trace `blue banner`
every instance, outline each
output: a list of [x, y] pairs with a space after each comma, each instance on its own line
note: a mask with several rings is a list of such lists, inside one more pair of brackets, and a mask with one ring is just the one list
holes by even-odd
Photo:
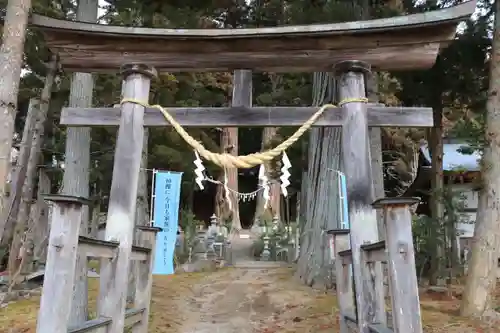
[[155, 175], [154, 202], [154, 215], [153, 213], [154, 226], [162, 228], [162, 231], [158, 233], [157, 237], [155, 258], [153, 274], [158, 275], [168, 275], [174, 273], [174, 255], [178, 226], [178, 216], [180, 200], [180, 196], [182, 173], [163, 172], [159, 171]]
[[341, 195], [341, 200], [342, 224], [342, 228], [346, 229], [350, 229], [349, 218], [348, 208], [347, 193], [346, 178], [344, 174], [343, 173], [339, 173], [341, 192], [340, 197]]

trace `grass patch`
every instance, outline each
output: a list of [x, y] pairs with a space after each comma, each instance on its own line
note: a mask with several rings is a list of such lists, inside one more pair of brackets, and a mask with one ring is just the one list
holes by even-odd
[[100, 270], [100, 261], [98, 260], [89, 260], [87, 264], [87, 266], [89, 270], [93, 270], [97, 272], [101, 271]]
[[446, 300], [436, 300], [431, 296], [422, 292], [420, 296], [422, 319], [424, 327], [424, 332], [429, 333], [480, 333], [484, 332], [493, 333], [500, 333], [500, 321], [483, 321], [461, 317], [459, 315], [459, 310], [461, 301], [460, 297], [452, 297]]
[[177, 332], [182, 325], [185, 319], [184, 315], [187, 309], [178, 308], [178, 300], [182, 298], [188, 298], [193, 295], [193, 286], [207, 275], [207, 273], [185, 273], [166, 276], [157, 276], [154, 281], [149, 328], [148, 332], [153, 333], [170, 333]]
[[[28, 299], [23, 299], [10, 303], [7, 307], [0, 309], [0, 328], [8, 327], [12, 330], [8, 333], [31, 333], [36, 331], [36, 322], [39, 310], [40, 296], [34, 296]], [[98, 279], [93, 278], [89, 278], [89, 314], [95, 313], [97, 306], [97, 300], [99, 285]]]
[[[171, 301], [190, 293], [190, 285], [204, 277], [202, 273], [193, 273], [191, 274], [182, 274], [170, 276], [161, 276], [155, 277], [154, 281], [152, 303], [149, 332], [177, 332], [174, 330], [182, 320], [178, 318], [178, 311]], [[0, 328], [10, 328], [9, 333], [35, 333], [40, 300], [40, 296], [34, 296], [28, 299], [19, 300], [8, 305], [7, 307], [0, 309]], [[89, 318], [96, 318], [97, 301], [99, 286], [99, 280], [96, 278], [89, 278]]]

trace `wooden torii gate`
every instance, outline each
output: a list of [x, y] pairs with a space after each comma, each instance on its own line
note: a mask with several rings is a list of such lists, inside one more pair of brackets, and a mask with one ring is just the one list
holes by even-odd
[[[361, 264], [362, 246], [376, 243], [378, 239], [376, 215], [373, 206], [368, 127], [433, 127], [432, 110], [428, 108], [387, 107], [360, 101], [366, 97], [365, 77], [372, 70], [398, 70], [425, 69], [432, 66], [440, 49], [454, 37], [457, 25], [473, 13], [476, 2], [470, 1], [457, 6], [437, 11], [393, 18], [335, 24], [249, 29], [225, 29], [183, 30], [123, 27], [64, 21], [36, 15], [31, 18], [31, 26], [39, 29], [44, 34], [48, 47], [59, 56], [64, 69], [82, 72], [110, 72], [122, 68], [124, 98], [147, 102], [151, 80], [160, 72], [246, 70], [237, 72], [236, 81], [250, 83], [251, 71], [290, 72], [335, 71], [338, 84], [338, 100], [351, 100], [338, 108], [328, 109], [313, 126], [342, 126], [342, 157], [347, 180], [349, 206], [351, 258], [356, 288], [357, 324], [361, 333], [370, 332], [368, 325], [379, 319], [372, 306], [377, 295], [371, 293], [371, 275]], [[118, 131], [105, 241], [78, 237], [80, 199], [74, 198], [50, 197], [56, 204], [52, 226], [38, 328], [39, 333], [62, 333], [68, 331], [67, 322], [77, 247], [89, 255], [110, 259], [102, 266], [98, 319], [86, 323], [71, 332], [123, 332], [124, 326], [131, 325], [134, 333], [147, 333], [151, 284], [151, 268], [154, 237], [143, 247], [132, 246], [137, 188], [143, 137], [143, 127], [170, 126], [158, 110], [125, 101], [120, 107], [102, 108], [64, 108], [60, 124], [68, 126], [119, 126]], [[234, 94], [232, 107], [212, 108], [168, 108], [169, 113], [184, 127], [263, 127], [300, 126], [316, 111], [316, 107], [251, 107], [251, 84], [242, 84]], [[139, 279], [134, 309], [125, 310], [130, 259], [144, 262], [143, 276]], [[420, 316], [411, 316], [410, 311], [420, 311], [413, 307], [405, 309], [401, 302], [395, 319], [407, 324], [394, 327], [406, 333], [421, 333]], [[410, 277], [410, 283], [401, 284], [402, 292], [418, 299], [415, 268], [411, 264], [404, 273]], [[404, 235], [394, 241], [402, 241], [413, 250], [413, 245], [406, 229]], [[156, 230], [146, 228], [150, 235]]]

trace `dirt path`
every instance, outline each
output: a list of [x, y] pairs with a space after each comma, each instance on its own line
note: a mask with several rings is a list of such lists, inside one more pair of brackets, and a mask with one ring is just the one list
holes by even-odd
[[152, 309], [153, 317], [151, 325], [156, 333], [247, 333], [298, 332], [302, 333], [313, 332], [330, 332], [336, 321], [336, 299], [332, 292], [326, 293], [303, 286], [293, 278], [293, 270], [282, 263], [254, 261], [250, 254], [251, 245], [255, 236], [248, 231], [244, 231], [232, 239], [234, 267], [223, 269], [215, 272], [183, 274], [163, 278], [155, 278]]
[[[293, 270], [289, 268], [263, 268], [255, 267], [231, 268], [211, 273], [179, 274], [173, 279], [167, 293], [162, 294], [162, 286], [166, 284], [160, 280], [155, 281], [152, 311], [153, 319], [150, 325], [152, 333], [325, 333], [338, 332], [337, 307], [334, 292], [327, 293], [303, 286], [293, 278]], [[435, 300], [426, 294], [421, 294], [422, 315], [425, 333], [474, 333], [479, 332], [500, 333], [498, 322], [481, 322], [458, 317], [459, 300], [455, 298], [443, 300]], [[172, 292], [172, 284], [180, 286]]]
[[[151, 332], [158, 333], [325, 333], [338, 332], [337, 306], [334, 291], [323, 292], [304, 286], [293, 278], [293, 269], [269, 267], [277, 263], [256, 262], [250, 257], [249, 252], [253, 236], [245, 232], [243, 238], [236, 237], [233, 242], [235, 267], [208, 273], [177, 274], [169, 277], [156, 277], [153, 293]], [[458, 299], [437, 302], [421, 294], [422, 314], [426, 333], [445, 333], [500, 332], [495, 325], [473, 322], [457, 317]]]
[[[330, 315], [335, 312], [330, 303], [334, 303], [334, 297], [306, 288], [294, 283], [291, 279], [291, 270], [284, 268], [236, 268], [216, 273], [204, 279], [194, 286], [192, 290], [192, 296], [181, 302], [178, 307], [184, 314], [183, 324], [178, 328], [178, 333], [242, 333], [265, 332], [308, 332], [304, 325], [310, 326], [310, 323], [304, 323], [310, 314], [314, 313], [315, 318], [323, 317], [312, 332], [321, 332], [323, 328], [332, 327], [331, 323], [336, 319]], [[318, 306], [324, 305], [322, 311], [318, 315]]]
[[191, 317], [181, 329], [182, 333], [218, 333], [254, 332], [260, 321], [271, 317], [277, 310], [273, 305], [268, 294], [269, 283], [261, 279], [265, 271], [257, 269], [250, 270], [244, 269], [237, 269], [230, 272], [220, 281], [208, 281], [195, 287], [195, 296], [190, 299], [191, 307], [199, 313], [192, 313]]

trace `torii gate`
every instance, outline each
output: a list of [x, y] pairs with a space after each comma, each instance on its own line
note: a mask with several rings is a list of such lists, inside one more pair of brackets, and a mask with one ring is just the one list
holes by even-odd
[[[457, 6], [437, 11], [392, 18], [334, 24], [248, 29], [209, 29], [199, 30], [120, 27], [59, 20], [33, 15], [30, 23], [44, 34], [49, 48], [59, 55], [63, 68], [80, 72], [109, 72], [122, 68], [124, 98], [147, 102], [151, 80], [157, 72], [245, 70], [238, 71], [235, 80], [240, 88], [235, 89], [232, 107], [214, 108], [168, 108], [169, 113], [184, 127], [300, 126], [318, 110], [314, 107], [251, 107], [251, 71], [288, 72], [334, 71], [337, 77], [339, 100], [348, 102], [337, 108], [328, 109], [313, 126], [342, 126], [342, 157], [347, 181], [353, 272], [355, 277], [358, 326], [361, 333], [368, 333], [368, 325], [378, 319], [371, 306], [377, 296], [370, 292], [370, 277], [361, 265], [361, 245], [378, 241], [376, 214], [373, 206], [368, 127], [433, 127], [432, 109], [419, 107], [387, 107], [377, 104], [365, 103], [365, 77], [372, 70], [398, 70], [425, 69], [432, 66], [440, 49], [454, 37], [457, 25], [473, 13], [477, 1], [470, 1]], [[116, 246], [114, 264], [105, 266], [101, 283], [99, 317], [112, 319], [106, 323], [109, 332], [122, 332], [125, 325], [125, 306], [129, 263], [139, 250], [132, 247], [136, 197], [144, 127], [169, 126], [160, 111], [125, 101], [120, 107], [79, 109], [66, 107], [62, 112], [60, 124], [68, 126], [119, 126], [115, 156], [105, 241], [99, 245]], [[70, 299], [72, 278], [67, 277], [61, 281], [45, 280], [38, 330], [42, 332], [63, 332]], [[420, 316], [410, 312], [418, 311], [418, 298], [414, 261], [405, 268], [406, 282], [393, 312], [394, 320], [404, 324], [403, 331], [417, 333], [422, 331]], [[140, 325], [133, 332], [146, 333], [149, 308], [147, 292], [141, 294]], [[62, 255], [50, 247], [46, 271], [69, 270], [55, 259]], [[54, 305], [60, 306], [57, 321], [44, 312]], [[55, 237], [50, 240], [60, 245], [61, 239]], [[79, 244], [95, 244], [81, 239]], [[406, 233], [403, 240], [412, 243], [410, 239]], [[71, 259], [74, 251], [66, 255]]]

